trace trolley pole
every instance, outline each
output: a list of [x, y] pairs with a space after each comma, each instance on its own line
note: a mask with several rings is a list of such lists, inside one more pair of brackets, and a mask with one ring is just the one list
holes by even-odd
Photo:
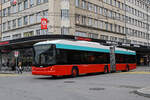
[[18, 61], [19, 51], [14, 51], [14, 55], [16, 59], [16, 74], [18, 70]]

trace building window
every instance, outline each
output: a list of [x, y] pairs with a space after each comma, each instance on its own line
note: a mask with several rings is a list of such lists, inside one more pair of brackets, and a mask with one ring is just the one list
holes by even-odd
[[13, 29], [16, 28], [16, 20], [14, 20], [13, 19], [12, 24]]
[[11, 11], [11, 7], [8, 7], [8, 17], [10, 15]]
[[75, 20], [76, 24], [80, 24], [80, 15], [75, 15]]
[[114, 0], [113, 6], [116, 6], [116, 0]]
[[98, 8], [101, 10], [99, 10], [101, 15], [103, 15], [103, 8], [102, 7]]
[[27, 9], [28, 7], [28, 0], [25, 0], [24, 3], [24, 9]]
[[6, 16], [6, 9], [7, 8], [3, 9], [3, 16]]
[[108, 30], [108, 22], [105, 22], [105, 29]]
[[89, 37], [92, 38], [98, 39], [96, 38], [98, 38], [98, 34], [90, 33], [89, 32]]
[[11, 37], [10, 36], [7, 36], [3, 37], [3, 39], [4, 41], [9, 40], [10, 40]]
[[82, 16], [82, 24], [85, 25], [86, 25], [86, 16]]
[[36, 15], [36, 21], [39, 22], [41, 21], [41, 16], [42, 18], [41, 12], [38, 12]]
[[86, 1], [82, 0], [82, 8], [85, 9], [86, 9]]
[[97, 28], [98, 28], [98, 20], [94, 20], [94, 27]]
[[69, 19], [69, 10], [67, 9], [62, 9], [61, 12], [61, 18], [64, 19]]
[[31, 24], [35, 23], [35, 20], [34, 15], [35, 14], [29, 16], [29, 23]]
[[43, 17], [48, 19], [48, 10], [44, 10], [46, 11], [43, 11]]
[[33, 7], [34, 5], [34, 0], [30, 0], [30, 7]]
[[41, 30], [41, 35], [45, 35], [48, 34], [48, 29], [43, 29], [45, 30]]
[[41, 34], [41, 30], [39, 29], [40, 30], [36, 30], [36, 35], [40, 35]]
[[97, 13], [98, 13], [98, 6], [96, 5], [94, 5], [94, 12]]
[[99, 21], [99, 28], [102, 29], [103, 29], [103, 22], [101, 21]]
[[61, 34], [64, 35], [69, 35], [69, 28], [67, 27], [62, 27], [61, 30]]
[[8, 21], [8, 30], [12, 29], [11, 28], [11, 21]]
[[48, 29], [43, 30], [39, 29], [37, 30], [36, 31], [36, 35], [44, 35], [48, 34]]
[[24, 25], [27, 25], [28, 23], [28, 16], [24, 16]]
[[21, 33], [13, 35], [12, 34], [12, 38], [15, 39], [21, 38]]
[[117, 32], [117, 25], [115, 23], [114, 28], [114, 32]]
[[104, 35], [102, 35], [101, 34], [100, 39], [104, 40], [108, 40], [108, 36]]
[[47, 0], [42, 1], [45, 3], [46, 3], [49, 1]]
[[90, 18], [88, 18], [88, 25], [91, 26], [92, 26], [92, 19]]
[[22, 11], [23, 9], [23, 3], [21, 2], [19, 3], [18, 4], [18, 11]]
[[3, 31], [6, 31], [6, 23], [3, 23]]
[[75, 0], [75, 3], [76, 7], [79, 7], [79, 0]]
[[37, 0], [37, 5], [40, 4], [41, 4], [41, 0]]
[[88, 10], [91, 11], [92, 11], [92, 4], [90, 3], [88, 3]]
[[25, 38], [26, 37], [30, 37], [34, 35], [34, 31], [29, 31], [31, 32], [26, 32], [23, 34]]
[[22, 18], [19, 18], [18, 21], [18, 27], [21, 27], [22, 25]]
[[88, 37], [88, 33], [84, 32], [79, 32], [78, 30], [76, 33], [75, 31], [75, 36]]
[[44, 29], [44, 30], [39, 29], [37, 30], [36, 31], [36, 35], [44, 35], [48, 34], [48, 29]]
[[120, 38], [118, 38], [118, 41], [122, 43], [124, 42], [124, 39]]
[[122, 27], [122, 33], [125, 34], [125, 29], [126, 28]]
[[113, 31], [113, 26], [114, 25], [110, 24], [110, 31]]
[[104, 8], [104, 16], [107, 16], [108, 12], [108, 9]]

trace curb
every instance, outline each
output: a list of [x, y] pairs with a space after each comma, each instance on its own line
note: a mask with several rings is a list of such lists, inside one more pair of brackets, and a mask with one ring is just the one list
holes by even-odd
[[141, 96], [147, 97], [150, 98], [150, 88], [141, 88], [143, 89], [136, 90], [135, 93]]

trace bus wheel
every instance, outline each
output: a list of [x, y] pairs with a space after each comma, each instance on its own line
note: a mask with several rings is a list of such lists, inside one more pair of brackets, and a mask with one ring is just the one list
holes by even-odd
[[56, 75], [52, 75], [52, 78], [58, 78], [58, 76]]
[[72, 67], [72, 72], [71, 76], [73, 77], [77, 77], [78, 75], [78, 70], [75, 66], [73, 69]]
[[128, 64], [125, 69], [126, 70], [121, 71], [124, 72], [128, 72], [130, 70]]
[[127, 73], [130, 69], [129, 70], [129, 65], [127, 65], [126, 67], [126, 71]]
[[104, 69], [104, 74], [110, 73], [109, 72], [108, 66], [105, 66]]

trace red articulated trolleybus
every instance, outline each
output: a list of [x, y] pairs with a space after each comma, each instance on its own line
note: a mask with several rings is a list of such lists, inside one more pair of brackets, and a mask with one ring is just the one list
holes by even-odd
[[[50, 75], [54, 77], [58, 76], [69, 75], [76, 77], [77, 75], [90, 73], [94, 73], [101, 72], [108, 73], [112, 71], [128, 71], [136, 68], [136, 58], [135, 60], [136, 53], [133, 51], [116, 47], [114, 50], [114, 56], [115, 54], [114, 58], [111, 53], [111, 46], [105, 46], [95, 42], [80, 41], [60, 40], [54, 40], [50, 41], [47, 41], [41, 42], [34, 44], [33, 49], [34, 47], [34, 63], [32, 67], [32, 74], [35, 75]], [[116, 63], [111, 63], [114, 62]]]

